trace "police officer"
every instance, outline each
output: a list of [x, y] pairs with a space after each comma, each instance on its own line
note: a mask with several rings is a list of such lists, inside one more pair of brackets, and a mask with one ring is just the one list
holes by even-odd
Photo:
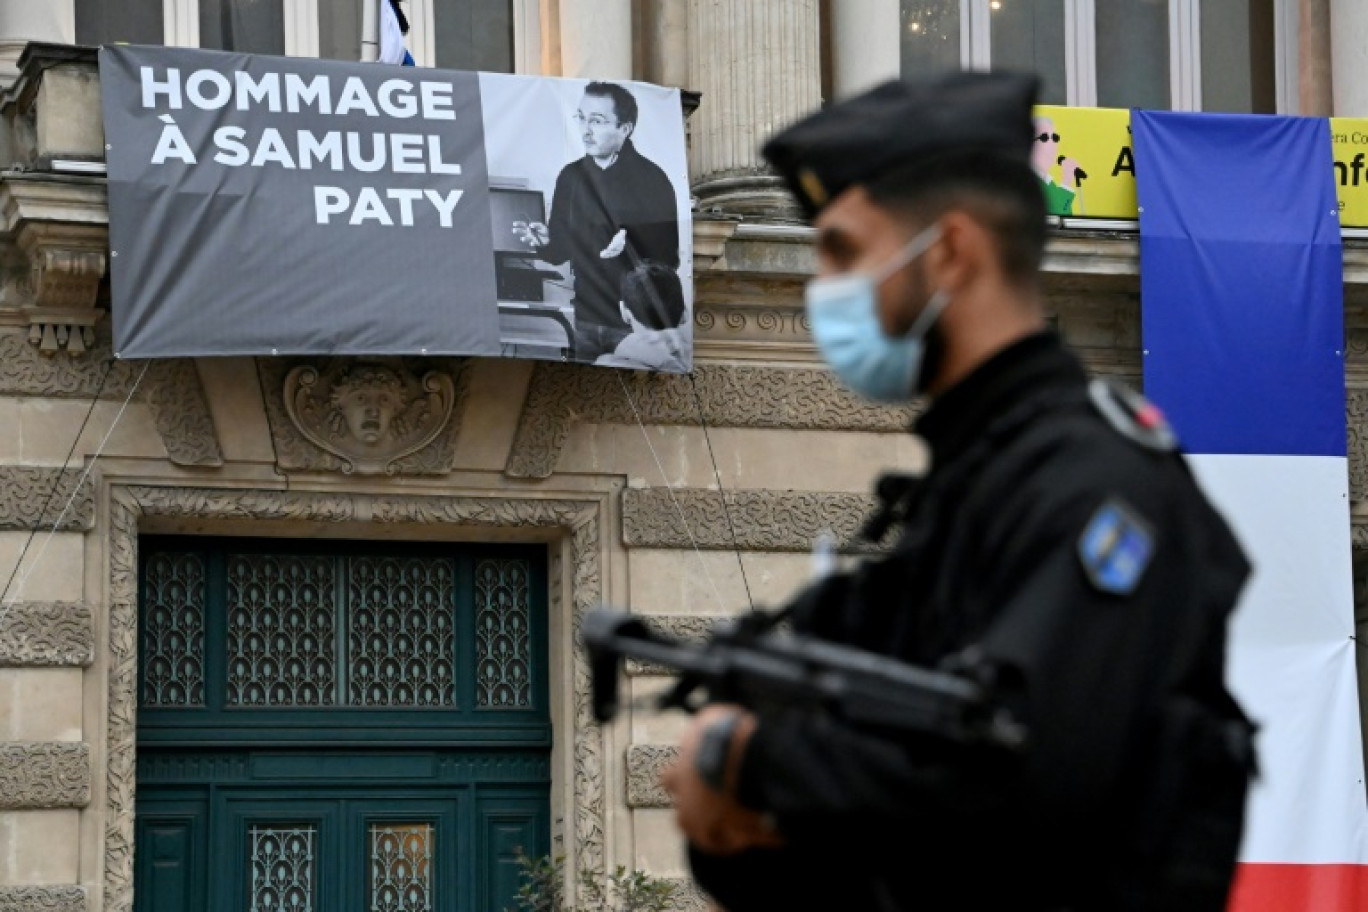
[[1035, 79], [1014, 74], [959, 73], [917, 83], [891, 82], [813, 115], [772, 138], [763, 154], [785, 178], [817, 228], [818, 277], [807, 286], [806, 307], [817, 346], [840, 380], [875, 401], [931, 400], [913, 430], [929, 445], [930, 469], [921, 479], [885, 477], [874, 532], [893, 544], [882, 556], [816, 583], [789, 607], [795, 629], [925, 666], [974, 668], [1030, 731], [1020, 752], [958, 747], [930, 739], [898, 739], [806, 713], [753, 714], [733, 706], [711, 706], [695, 717], [666, 776], [697, 880], [727, 910], [1219, 910], [1225, 906], [1252, 759], [1250, 726], [1224, 687], [1224, 630], [1250, 568], [1237, 543], [1190, 476], [1160, 413], [1137, 395], [1089, 381], [1077, 359], [1048, 328], [1038, 272], [1045, 243], [1045, 202], [1030, 165]]

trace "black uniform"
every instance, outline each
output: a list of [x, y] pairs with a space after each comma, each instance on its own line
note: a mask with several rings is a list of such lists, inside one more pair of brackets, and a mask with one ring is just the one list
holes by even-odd
[[818, 584], [798, 598], [792, 615], [796, 629], [931, 667], [974, 647], [998, 671], [1000, 692], [1030, 730], [1030, 747], [1018, 757], [869, 735], [814, 716], [764, 716], [749, 745], [740, 774], [739, 800], [772, 814], [789, 847], [719, 859], [692, 852], [696, 878], [731, 912], [755, 909], [1160, 910], [1221, 909], [1239, 830], [1248, 763], [1243, 717], [1222, 684], [1226, 623], [1249, 569], [1240, 549], [1172, 447], [1140, 441], [1153, 429], [1105, 417], [1093, 401], [1082, 367], [1053, 334], [1040, 334], [1003, 350], [938, 399], [914, 428], [930, 444], [932, 469], [919, 484], [890, 479], [880, 489], [900, 531], [890, 554]]
[[[679, 267], [679, 232], [675, 193], [667, 175], [658, 165], [643, 157], [629, 138], [610, 167], [602, 168], [588, 155], [564, 167], [556, 182], [548, 228], [549, 242], [538, 255], [550, 263], [570, 262], [574, 271], [576, 331], [584, 345], [577, 346], [576, 360], [594, 361], [600, 354], [609, 353], [630, 333], [619, 311], [622, 279], [631, 269], [646, 260], [662, 263], [673, 270]], [[626, 247], [621, 255], [607, 258], [600, 255], [620, 229], [626, 231]]]

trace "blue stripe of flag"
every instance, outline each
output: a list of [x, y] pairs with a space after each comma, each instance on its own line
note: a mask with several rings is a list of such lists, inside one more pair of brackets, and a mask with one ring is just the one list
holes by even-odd
[[1342, 256], [1329, 124], [1326, 119], [1133, 111], [1132, 123], [1140, 213], [1142, 314], [1145, 393], [1165, 410], [1189, 452], [1220, 454], [1346, 455]]

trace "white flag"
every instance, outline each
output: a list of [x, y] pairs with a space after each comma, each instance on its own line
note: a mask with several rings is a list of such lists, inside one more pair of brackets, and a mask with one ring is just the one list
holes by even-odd
[[414, 67], [415, 63], [405, 45], [404, 40], [406, 29], [402, 24], [391, 0], [377, 0], [380, 6], [380, 39], [379, 62], [389, 64], [397, 64]]

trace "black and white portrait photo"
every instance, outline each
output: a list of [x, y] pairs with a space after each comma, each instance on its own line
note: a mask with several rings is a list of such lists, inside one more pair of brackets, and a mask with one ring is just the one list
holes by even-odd
[[[692, 368], [692, 257], [682, 111], [675, 91], [637, 83], [536, 79], [482, 74], [482, 97], [491, 190], [491, 212], [502, 343], [522, 357], [539, 348], [578, 362], [681, 372]], [[562, 126], [535, 137], [510, 125], [542, 122], [556, 118]]]

